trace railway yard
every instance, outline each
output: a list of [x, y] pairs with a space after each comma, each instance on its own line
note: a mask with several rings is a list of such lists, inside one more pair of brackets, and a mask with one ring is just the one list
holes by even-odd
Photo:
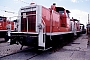
[[[18, 12], [18, 14], [17, 15], [12, 12], [6, 9], [5, 11], [4, 10], [0, 10], [6, 12], [4, 13], [2, 12], [4, 14], [9, 16], [0, 15], [0, 60], [90, 60], [90, 25], [89, 16], [88, 12], [83, 14], [82, 14], [77, 10], [74, 10], [77, 12], [71, 11], [67, 9], [60, 5], [56, 6], [56, 3], [54, 3], [51, 5], [47, 7], [46, 7], [43, 5], [38, 4], [33, 2], [30, 2], [30, 4], [26, 6], [23, 6], [23, 3], [21, 7], [20, 8], [19, 5], [16, 4], [18, 8], [19, 7], [18, 10], [16, 7], [16, 12]], [[16, 16], [6, 14], [5, 13], [12, 13]], [[87, 21], [85, 25], [85, 22], [88, 18], [88, 24]], [[74, 16], [75, 12], [77, 17]], [[83, 17], [82, 15], [86, 15], [86, 16]], [[79, 12], [79, 16], [77, 13]], [[88, 13], [88, 17], [85, 17], [87, 16]], [[11, 3], [12, 2], [8, 3], [11, 4]], [[5, 7], [4, 4], [3, 7]], [[81, 13], [83, 11], [82, 9]]]
[[[14, 44], [16, 45], [10, 45], [10, 43], [8, 42], [1, 42], [0, 45], [0, 60], [90, 60], [90, 46], [89, 42], [88, 42], [90, 38], [86, 34], [82, 34], [81, 36], [76, 39], [72, 42], [66, 45], [67, 46], [60, 47], [53, 49], [52, 49], [45, 51], [38, 51], [33, 48], [24, 46], [22, 50], [20, 50], [20, 47], [22, 46], [18, 45]], [[0, 40], [1, 41], [2, 41], [2, 37]]]

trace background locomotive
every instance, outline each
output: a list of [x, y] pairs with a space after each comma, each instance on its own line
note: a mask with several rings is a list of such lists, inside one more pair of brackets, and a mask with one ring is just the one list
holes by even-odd
[[90, 24], [88, 22], [87, 27], [87, 32], [86, 30], [87, 34], [90, 34]]
[[6, 26], [9, 24], [11, 24], [11, 31], [14, 30], [14, 22], [13, 21], [9, 21], [8, 22], [7, 17], [4, 17], [0, 16], [0, 37], [4, 37], [6, 34], [7, 30]]
[[75, 35], [75, 36], [80, 34], [81, 33], [80, 28], [80, 24], [78, 20], [76, 19], [70, 19], [69, 12], [70, 14], [70, 11], [65, 9], [62, 7], [55, 7], [55, 10], [51, 9], [52, 8], [47, 8], [43, 6], [39, 5], [31, 4], [30, 6], [22, 7], [19, 12], [18, 25], [18, 31], [16, 32], [11, 32], [10, 38], [11, 40], [10, 44], [17, 44], [19, 43], [23, 46], [21, 47], [26, 46], [32, 46], [38, 49], [39, 50], [47, 50], [53, 47], [54, 46], [64, 43], [63, 44], [66, 42], [70, 42], [68, 41], [71, 40], [74, 35]]
[[[13, 22], [16, 20], [12, 21], [7, 20], [7, 17], [0, 16], [0, 38], [5, 38], [5, 40], [8, 36], [8, 29], [10, 29], [10, 31], [14, 31], [15, 30], [15, 26], [16, 22]], [[7, 40], [6, 39], [6, 41], [7, 41]]]

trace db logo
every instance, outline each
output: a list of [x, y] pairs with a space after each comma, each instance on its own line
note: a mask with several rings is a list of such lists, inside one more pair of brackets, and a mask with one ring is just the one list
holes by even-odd
[[0, 24], [1, 26], [1, 22]]

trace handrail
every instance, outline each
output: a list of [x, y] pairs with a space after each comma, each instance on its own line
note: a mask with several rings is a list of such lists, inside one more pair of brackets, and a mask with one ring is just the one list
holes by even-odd
[[[53, 10], [51, 10], [50, 17], [50, 33], [52, 33], [52, 25], [53, 15], [52, 14]], [[50, 36], [50, 40], [52, 40], [51, 35]], [[51, 18], [52, 18], [52, 19], [51, 20]]]
[[27, 23], [27, 33], [28, 31], [28, 17], [26, 17]]
[[[45, 34], [46, 32], [46, 25], [44, 19], [42, 17], [42, 22], [43, 22], [45, 29], [44, 27], [44, 32]], [[45, 42], [46, 38], [45, 40], [46, 37], [44, 33], [44, 41]]]
[[[19, 15], [21, 16], [13, 16], [8, 18], [20, 17], [23, 17], [23, 15]], [[27, 14], [29, 15], [25, 15], [28, 16], [35, 15], [37, 14]]]
[[45, 27], [44, 31], [46, 34], [46, 25], [44, 19], [42, 17], [42, 22], [43, 22]]

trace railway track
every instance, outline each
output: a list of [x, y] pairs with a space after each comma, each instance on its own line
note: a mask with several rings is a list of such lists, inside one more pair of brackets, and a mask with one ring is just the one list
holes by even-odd
[[[23, 47], [23, 49], [22, 50], [20, 50], [20, 47], [22, 47], [20, 45], [9, 45], [9, 43], [7, 42], [0, 43], [0, 60], [3, 60], [3, 58], [5, 59], [6, 58], [11, 56], [15, 57], [16, 56], [16, 58], [13, 58], [16, 59], [17, 58], [17, 59], [19, 59], [19, 56], [25, 57], [26, 56], [29, 55], [25, 60], [28, 60], [42, 53], [42, 52], [38, 52], [38, 51], [36, 51], [36, 49], [33, 48], [33, 47], [26, 47], [27, 46]], [[11, 58], [10, 60], [12, 60]], [[18, 55], [20, 55], [18, 56]], [[18, 58], [17, 57], [18, 57]], [[6, 59], [7, 60], [7, 59]]]
[[[20, 58], [21, 60], [32, 60], [35, 59], [35, 60], [38, 60], [36, 58], [38, 58], [38, 56], [41, 58], [40, 56], [44, 57], [42, 55], [44, 55], [45, 57], [49, 55], [49, 56], [58, 52], [60, 52], [61, 54], [60, 54], [60, 57], [62, 55], [62, 52], [63, 54], [66, 54], [64, 53], [65, 50], [67, 52], [67, 51], [72, 51], [72, 54], [73, 54], [73, 52], [75, 52], [75, 51], [79, 51], [79, 50], [76, 50], [76, 48], [73, 47], [73, 49], [71, 45], [70, 47], [69, 46], [61, 48], [61, 47], [58, 47], [59, 48], [51, 49], [47, 51], [38, 52], [35, 48], [28, 48], [28, 47], [24, 47], [23, 50], [20, 50], [20, 47], [22, 47], [20, 45], [18, 46], [18, 45], [8, 45], [9, 43], [6, 44], [6, 45], [3, 46], [3, 45], [2, 46], [0, 45], [0, 50], [1, 50], [0, 53], [1, 54], [1, 51], [4, 52], [4, 55], [1, 56], [1, 55], [0, 55], [0, 60], [19, 60]], [[72, 45], [75, 45], [75, 47], [80, 45], [79, 44], [75, 44], [78, 41], [78, 38], [76, 42], [73, 42]], [[84, 39], [84, 38], [79, 38], [79, 41], [80, 39]], [[10, 47], [11, 47], [11, 50], [10, 50]], [[7, 52], [10, 52], [10, 53], [7, 53]], [[70, 53], [70, 56], [71, 56], [71, 53]], [[4, 44], [3, 42], [2, 44]], [[12, 47], [14, 47], [13, 49]], [[69, 47], [68, 49], [67, 47]], [[5, 51], [7, 51], [6, 53]], [[2, 51], [5, 50], [5, 51]], [[85, 38], [86, 39], [86, 37]], [[6, 48], [4, 49], [4, 48]], [[80, 43], [81, 44], [81, 43]], [[15, 48], [15, 49], [14, 49]], [[16, 48], [17, 48], [17, 49]], [[72, 48], [72, 49], [71, 48]], [[15, 49], [16, 49], [16, 50]], [[12, 51], [11, 50], [12, 50]], [[38, 59], [39, 60], [39, 59]]]
[[59, 50], [55, 50], [55, 51], [51, 49], [47, 51], [38, 51], [33, 48], [32, 49], [30, 48], [26, 48], [26, 49], [19, 51], [18, 52], [7, 55], [0, 57], [0, 60], [20, 60], [18, 59], [25, 60], [29, 60], [34, 58], [40, 55], [46, 54], [49, 53], [47, 54], [52, 54], [58, 51]]
[[0, 56], [0, 60], [19, 60], [17, 59], [25, 60], [29, 60], [34, 58], [40, 55], [47, 54], [52, 54], [60, 50], [61, 49], [63, 48], [59, 47], [57, 48], [51, 49], [47, 51], [38, 51], [34, 48], [24, 48], [23, 50], [19, 50], [16, 52], [2, 56], [1, 58]]
[[[14, 59], [17, 60], [17, 59], [20, 59], [23, 60], [24, 59], [24, 60], [28, 60], [33, 58], [45, 52], [47, 52], [47, 51], [38, 51], [35, 48], [28, 48], [28, 47], [24, 47], [23, 50], [20, 50], [20, 46], [19, 46], [18, 45], [16, 46], [16, 45], [9, 45], [9, 43], [2, 43], [2, 44], [0, 44], [0, 60], [3, 60], [6, 59], [7, 60], [10, 57], [11, 57], [10, 60], [13, 60]], [[50, 50], [48, 50], [49, 51], [49, 53], [53, 53], [53, 52], [56, 52], [56, 50], [53, 50], [51, 51], [51, 49]], [[3, 46], [2, 44], [4, 44]], [[22, 58], [20, 58], [21, 56]], [[11, 48], [14, 47], [14, 48]], [[14, 49], [14, 48], [16, 48]]]
[[[31, 58], [33, 58], [41, 54], [42, 53], [35, 52], [35, 50], [33, 49], [23, 49], [25, 50], [20, 51], [7, 55], [0, 57], [0, 60], [3, 60], [3, 58], [6, 59], [9, 57], [11, 57], [11, 59], [9, 60], [16, 59], [16, 60], [19, 59], [23, 60], [24, 57], [25, 60], [33, 59]], [[20, 58], [21, 56], [22, 58]], [[19, 56], [20, 54], [20, 57]], [[27, 56], [28, 55], [30, 56]], [[12, 57], [13, 57], [13, 58], [12, 59]]]

